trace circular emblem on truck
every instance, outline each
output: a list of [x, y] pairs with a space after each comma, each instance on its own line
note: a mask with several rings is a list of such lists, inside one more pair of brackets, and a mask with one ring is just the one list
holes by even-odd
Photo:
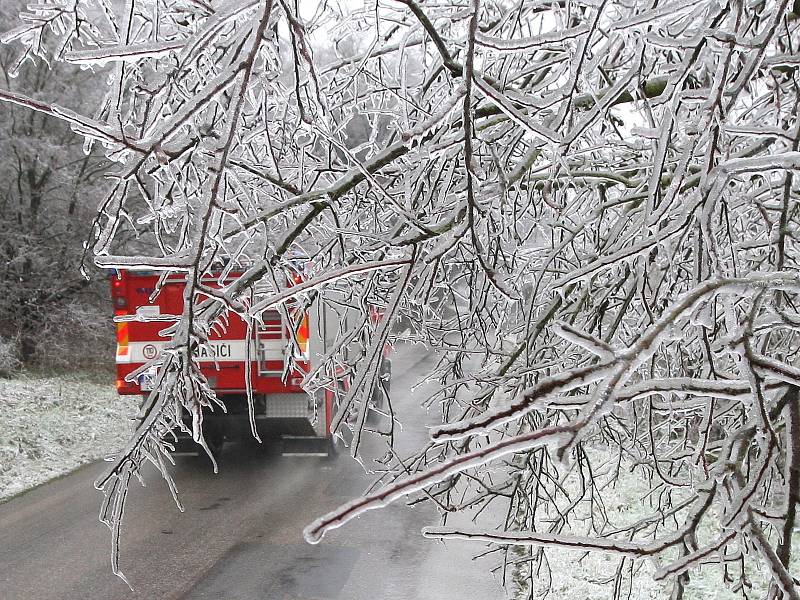
[[153, 344], [146, 344], [143, 348], [143, 354], [146, 359], [152, 359], [157, 356], [158, 350]]

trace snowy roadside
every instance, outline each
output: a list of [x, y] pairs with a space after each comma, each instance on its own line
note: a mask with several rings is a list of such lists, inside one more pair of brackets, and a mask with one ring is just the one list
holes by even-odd
[[69, 472], [84, 464], [104, 457], [116, 451], [133, 430], [132, 418], [137, 410], [138, 397], [117, 395], [113, 385], [100, 384], [75, 377], [32, 377], [0, 381], [0, 502], [23, 491]]

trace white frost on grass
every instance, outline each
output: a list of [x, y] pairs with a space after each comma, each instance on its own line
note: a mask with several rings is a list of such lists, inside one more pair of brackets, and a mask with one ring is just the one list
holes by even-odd
[[[550, 600], [608, 600], [612, 598], [613, 580], [623, 558], [618, 555], [601, 552], [587, 552], [572, 549], [546, 548], [546, 558], [549, 569], [535, 569], [532, 579], [527, 565], [528, 549], [519, 546], [512, 549], [509, 558], [520, 562], [513, 571], [514, 587], [512, 597], [516, 600], [546, 598]], [[623, 460], [616, 485], [603, 487], [603, 504], [604, 516], [610, 529], [633, 523], [654, 513], [648, 501], [649, 486], [640, 469], [632, 469], [630, 462]], [[632, 560], [627, 558], [623, 567], [624, 575], [619, 597], [624, 600], [669, 600], [673, 581], [660, 582], [652, 579], [656, 572], [655, 564], [649, 559]], [[722, 568], [716, 564], [690, 570], [683, 598], [687, 600], [742, 600], [745, 596], [733, 590], [732, 583], [723, 581]], [[764, 598], [768, 588], [762, 563], [757, 558], [748, 561], [745, 573], [750, 586], [745, 589], [748, 598]], [[592, 448], [599, 485], [607, 481], [608, 470], [616, 459], [603, 448]], [[793, 537], [793, 550], [789, 572], [795, 575], [800, 572], [800, 532], [796, 528]], [[710, 542], [714, 533], [705, 522], [698, 531], [699, 542]], [[587, 509], [583, 504], [576, 513], [579, 521], [588, 520]], [[574, 481], [574, 474], [566, 482]], [[738, 570], [732, 569], [733, 574], [738, 575]]]
[[[533, 598], [541, 598], [549, 590], [548, 598], [554, 600], [608, 600], [612, 598], [609, 580], [613, 579], [622, 559], [619, 555], [600, 552], [585, 552], [578, 550], [548, 548], [546, 553], [550, 571], [542, 570], [539, 577], [533, 577]], [[617, 487], [603, 489], [604, 508], [609, 521], [615, 525], [634, 522], [651, 512], [642, 500], [648, 489], [647, 483], [623, 469]], [[669, 598], [669, 587], [653, 580], [655, 569], [651, 561], [645, 560], [632, 561], [627, 559], [624, 566], [629, 584], [630, 568], [633, 564], [635, 585], [630, 589], [623, 590], [621, 597], [631, 600], [663, 600]], [[531, 598], [531, 580], [519, 569], [515, 575], [517, 589], [515, 596], [517, 600]], [[523, 558], [522, 552], [516, 552], [515, 558]]]
[[112, 385], [101, 384], [74, 376], [69, 378], [35, 377], [0, 381], [0, 501], [73, 470], [84, 464], [111, 454], [132, 434], [134, 423], [133, 419], [138, 409], [138, 396], [119, 396]]

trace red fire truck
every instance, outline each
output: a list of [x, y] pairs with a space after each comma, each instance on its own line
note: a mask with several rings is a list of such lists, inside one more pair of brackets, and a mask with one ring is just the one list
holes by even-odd
[[[197, 350], [201, 369], [216, 394], [225, 403], [226, 411], [217, 410], [204, 413], [204, 434], [211, 451], [219, 451], [224, 441], [241, 437], [250, 428], [246, 388], [246, 370], [250, 371], [256, 422], [265, 435], [282, 434], [285, 454], [327, 454], [331, 447], [330, 425], [339, 390], [348, 389], [345, 376], [332, 388], [311, 396], [300, 387], [315, 358], [325, 355], [326, 332], [333, 330], [331, 319], [342, 319], [342, 314], [326, 314], [320, 305], [298, 315], [291, 306], [282, 314], [276, 310], [266, 312], [262, 323], [252, 329], [250, 340], [245, 322], [233, 313], [224, 326], [213, 331], [206, 346]], [[115, 316], [139, 317], [143, 320], [117, 321], [116, 386], [119, 394], [144, 395], [151, 390], [156, 374], [154, 367], [131, 378], [133, 373], [158, 356], [168, 339], [162, 333], [171, 323], [169, 317], [182, 314], [185, 281], [182, 275], [171, 275], [159, 286], [160, 272], [124, 270], [111, 273], [111, 287]], [[382, 392], [387, 389], [392, 364], [384, 352], [381, 368], [382, 384], [372, 391], [372, 402], [381, 404]], [[189, 438], [179, 436], [178, 451], [198, 451]], [[212, 286], [223, 286], [233, 281], [237, 274], [232, 274], [227, 280], [209, 276], [207, 283]], [[293, 361], [288, 361], [287, 353], [291, 351], [289, 327], [293, 327], [295, 344]]]

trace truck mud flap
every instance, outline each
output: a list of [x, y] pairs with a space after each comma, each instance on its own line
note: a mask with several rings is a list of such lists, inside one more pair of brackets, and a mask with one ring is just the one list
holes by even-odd
[[175, 457], [197, 457], [205, 453], [201, 446], [193, 441], [190, 437], [179, 439], [178, 443], [172, 442], [176, 449], [170, 454]]
[[[171, 454], [173, 456], [206, 456], [206, 452], [201, 445], [195, 442], [191, 436], [181, 431], [176, 434], [177, 440], [168, 439], [175, 449]], [[210, 451], [216, 456], [220, 453], [225, 440], [224, 434], [221, 430], [214, 428], [209, 428], [205, 436], [206, 443]]]
[[329, 457], [333, 456], [333, 449], [330, 438], [325, 437], [311, 436], [282, 435], [282, 456], [289, 456], [312, 457]]

